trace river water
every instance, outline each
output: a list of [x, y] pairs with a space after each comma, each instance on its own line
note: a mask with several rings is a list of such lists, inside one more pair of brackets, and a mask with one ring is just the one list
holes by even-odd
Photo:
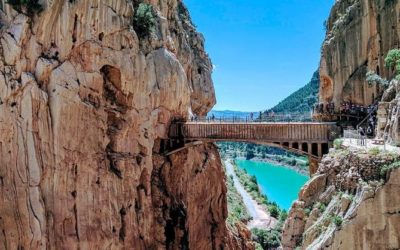
[[263, 194], [267, 195], [268, 199], [277, 203], [279, 207], [284, 209], [289, 210], [292, 202], [298, 198], [298, 194], [301, 188], [309, 179], [309, 177], [301, 174], [291, 169], [281, 166], [270, 163], [244, 160], [236, 160], [236, 164], [241, 168], [246, 170], [250, 175], [256, 176], [259, 185]]

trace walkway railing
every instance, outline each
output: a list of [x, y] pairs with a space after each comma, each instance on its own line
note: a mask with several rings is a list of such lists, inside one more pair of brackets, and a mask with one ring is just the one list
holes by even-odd
[[368, 121], [368, 119], [375, 115], [376, 115], [376, 113], [378, 109], [378, 105], [379, 101], [375, 102], [372, 106], [373, 107], [367, 115], [356, 127], [357, 129], [361, 126], [367, 121]]
[[252, 122], [242, 123], [238, 122], [234, 123], [222, 122], [190, 122], [186, 123], [175, 123], [171, 125], [170, 132], [170, 138], [177, 138], [206, 140], [225, 140], [232, 141], [236, 140], [243, 141], [289, 142], [293, 141], [312, 142], [325, 142], [332, 141], [337, 135], [336, 127], [335, 123], [298, 122], [288, 123], [260, 123]]
[[306, 114], [280, 114], [268, 116], [264, 116], [255, 118], [249, 116], [243, 117], [232, 116], [224, 117], [214, 117], [210, 116], [206, 117], [192, 117], [189, 122], [196, 123], [254, 123], [287, 122], [311, 122], [312, 118], [311, 113]]
[[348, 130], [344, 130], [343, 133], [343, 138], [348, 139], [361, 139], [361, 135], [359, 134], [357, 130], [349, 129]]

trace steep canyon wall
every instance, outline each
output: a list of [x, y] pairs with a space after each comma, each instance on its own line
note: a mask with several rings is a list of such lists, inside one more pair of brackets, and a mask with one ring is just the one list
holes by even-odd
[[[282, 234], [282, 245], [284, 249], [400, 249], [400, 209], [399, 191], [400, 185], [400, 155], [395, 152], [381, 152], [375, 149], [358, 149], [333, 149], [320, 163], [317, 172], [308, 183], [304, 186], [289, 212]], [[322, 55], [320, 69], [320, 102], [335, 102], [337, 109], [344, 100], [359, 104], [368, 105], [379, 100], [377, 137], [387, 137], [387, 142], [393, 145], [399, 145], [400, 125], [399, 127], [400, 93], [399, 82], [393, 79], [386, 89], [376, 84], [367, 84], [366, 77], [367, 71], [373, 71], [390, 81], [395, 73], [390, 69], [385, 68], [384, 60], [389, 50], [399, 47], [399, 24], [400, 4], [398, 0], [337, 0], [326, 23], [327, 35], [322, 47]]]
[[320, 102], [327, 102], [332, 101], [337, 104], [336, 107], [344, 101], [350, 101], [354, 103], [366, 105], [373, 103], [375, 98], [377, 98], [381, 89], [375, 84], [370, 86], [366, 81], [366, 75], [368, 71], [373, 71], [387, 79], [393, 77], [393, 72], [386, 68], [384, 64], [384, 59], [390, 49], [397, 48], [400, 46], [399, 39], [400, 25], [398, 17], [400, 12], [400, 4], [398, 0], [340, 0], [335, 3], [327, 20], [325, 25], [327, 30], [327, 34], [322, 47], [322, 55], [320, 67]]
[[204, 49], [204, 39], [195, 29], [182, 2], [178, 0], [145, 1], [153, 6], [156, 23], [154, 30], [148, 37], [139, 37], [131, 23], [140, 2], [113, 0], [50, 0], [40, 1], [44, 10], [30, 17], [14, 10], [2, 0], [0, 43], [0, 249], [217, 249], [238, 247], [243, 243], [230, 235], [225, 225], [227, 215], [224, 177], [217, 149], [212, 145], [197, 146], [170, 157], [164, 157], [160, 151], [161, 140], [166, 138], [169, 124], [173, 118], [185, 119], [190, 112], [203, 116], [215, 103], [214, 89], [211, 78], [212, 65]]

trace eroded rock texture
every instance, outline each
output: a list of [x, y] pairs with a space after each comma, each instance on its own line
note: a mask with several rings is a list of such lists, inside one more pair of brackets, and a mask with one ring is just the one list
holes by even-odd
[[400, 82], [395, 79], [390, 82], [388, 89], [386, 89], [383, 95], [382, 100], [379, 104], [377, 114], [377, 137], [384, 139], [388, 142], [395, 145], [400, 146]]
[[106, 0], [42, 1], [44, 10], [32, 18], [16, 12], [2, 0], [0, 50], [0, 249], [221, 249], [226, 246], [233, 249], [240, 244], [240, 240], [229, 236], [225, 225], [226, 205], [224, 178], [216, 148], [211, 145], [198, 146], [167, 158], [159, 151], [161, 139], [166, 138], [169, 124], [173, 118], [186, 118], [190, 111], [202, 116], [214, 105], [215, 99], [211, 76], [212, 65], [205, 51], [203, 37], [197, 33], [183, 4], [177, 0], [146, 1], [154, 7], [157, 24], [151, 37], [139, 38], [132, 27], [132, 17], [138, 5], [137, 1]]
[[344, 101], [350, 101], [354, 103], [369, 105], [374, 101], [380, 91], [380, 87], [375, 84], [369, 85], [365, 80], [367, 71], [374, 71], [384, 77], [390, 79], [393, 73], [384, 67], [384, 59], [387, 53], [390, 49], [397, 48], [399, 44], [399, 20], [400, 4], [398, 0], [337, 0], [326, 23], [327, 35], [322, 48], [322, 55], [320, 69], [320, 76], [321, 80], [320, 89], [320, 101], [325, 102], [333, 101], [337, 104], [336, 109]]
[[400, 190], [400, 170], [396, 169], [383, 172], [382, 168], [400, 160], [400, 155], [383, 153], [374, 156], [364, 152], [351, 152], [344, 150], [332, 152], [322, 160], [317, 173], [300, 191], [299, 198], [293, 205], [289, 212], [288, 218], [285, 223], [282, 236], [282, 245], [284, 249], [337, 249], [400, 249], [400, 199], [398, 194]]

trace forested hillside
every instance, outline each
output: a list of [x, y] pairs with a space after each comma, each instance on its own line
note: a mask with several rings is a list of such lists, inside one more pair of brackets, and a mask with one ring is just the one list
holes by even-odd
[[319, 79], [319, 73], [317, 70], [313, 75], [313, 76], [310, 82], [306, 85], [289, 96], [282, 101], [277, 105], [271, 109], [265, 112], [269, 112], [273, 111], [276, 113], [302, 113], [309, 112], [312, 108], [314, 104], [318, 101], [318, 96], [320, 80]]

